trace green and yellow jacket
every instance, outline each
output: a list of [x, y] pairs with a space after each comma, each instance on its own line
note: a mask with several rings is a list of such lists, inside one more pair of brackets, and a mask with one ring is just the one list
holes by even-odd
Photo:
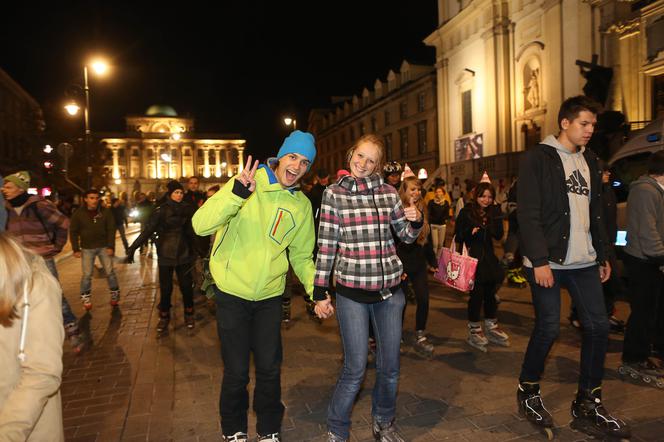
[[222, 291], [253, 302], [283, 295], [289, 262], [310, 296], [313, 291], [313, 283], [315, 268], [312, 257], [315, 238], [312, 211], [310, 201], [300, 190], [282, 188], [270, 168], [262, 164], [255, 174], [256, 188], [252, 194], [239, 182], [232, 178], [224, 187], [201, 206], [193, 216], [192, 223], [195, 233], [202, 236], [216, 234], [210, 258], [210, 270], [217, 286]]

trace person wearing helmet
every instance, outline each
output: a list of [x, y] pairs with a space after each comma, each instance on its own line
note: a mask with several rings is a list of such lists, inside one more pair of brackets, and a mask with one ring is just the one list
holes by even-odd
[[401, 175], [403, 170], [401, 164], [395, 161], [391, 161], [386, 163], [383, 169], [384, 178], [385, 182], [389, 184], [395, 188], [395, 189], [399, 189], [401, 182]]

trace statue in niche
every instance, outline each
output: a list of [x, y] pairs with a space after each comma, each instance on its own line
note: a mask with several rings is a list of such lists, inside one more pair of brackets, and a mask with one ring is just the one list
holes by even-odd
[[538, 79], [539, 75], [539, 68], [531, 70], [529, 79], [527, 87], [525, 89], [525, 96], [527, 104], [525, 109], [538, 108], [540, 105], [540, 100], [539, 83]]

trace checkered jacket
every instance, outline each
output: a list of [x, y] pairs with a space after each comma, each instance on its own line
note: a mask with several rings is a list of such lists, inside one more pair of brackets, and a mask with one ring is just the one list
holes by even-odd
[[398, 285], [403, 271], [402, 263], [397, 256], [390, 225], [402, 241], [412, 243], [417, 237], [422, 226], [416, 228], [406, 219], [401, 201], [396, 191], [392, 186], [385, 184], [380, 176], [375, 174], [367, 178], [359, 179], [347, 175], [325, 190], [321, 205], [318, 235], [318, 250], [315, 280], [314, 300], [325, 299], [330, 273], [336, 261], [335, 274], [337, 283], [349, 288], [375, 292]]

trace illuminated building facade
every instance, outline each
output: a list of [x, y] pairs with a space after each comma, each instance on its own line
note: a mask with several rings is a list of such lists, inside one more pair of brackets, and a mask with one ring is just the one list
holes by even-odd
[[664, 116], [664, 0], [625, 1], [621, 0], [438, 0], [439, 26], [425, 39], [425, 43], [436, 48], [438, 122], [438, 138], [441, 165], [469, 159], [462, 156], [465, 140], [482, 139], [482, 156], [524, 151], [547, 135], [558, 133], [557, 112], [563, 99], [583, 93], [590, 67], [597, 66], [612, 69], [612, 77], [594, 79], [607, 84], [605, 109], [622, 112], [632, 125]]
[[386, 159], [407, 163], [415, 172], [422, 167], [429, 171], [435, 170], [439, 163], [436, 126], [436, 74], [433, 66], [419, 65], [403, 61], [398, 71], [390, 70], [386, 77], [387, 82], [376, 78], [371, 88], [364, 88], [360, 95], [349, 97], [333, 97], [330, 109], [314, 109], [309, 113], [308, 128], [315, 135], [318, 149], [317, 167], [323, 167], [332, 173], [341, 168], [347, 168], [346, 151], [362, 135], [373, 132], [384, 140]]
[[138, 190], [147, 191], [159, 191], [159, 186], [164, 184], [169, 179], [186, 179], [194, 174], [200, 178], [204, 188], [208, 184], [224, 182], [244, 168], [243, 157], [246, 141], [235, 135], [195, 133], [193, 118], [178, 116], [174, 109], [168, 106], [151, 106], [144, 116], [126, 116], [126, 134], [106, 134], [100, 141], [107, 151], [105, 168], [113, 184], [108, 187], [115, 192]]

